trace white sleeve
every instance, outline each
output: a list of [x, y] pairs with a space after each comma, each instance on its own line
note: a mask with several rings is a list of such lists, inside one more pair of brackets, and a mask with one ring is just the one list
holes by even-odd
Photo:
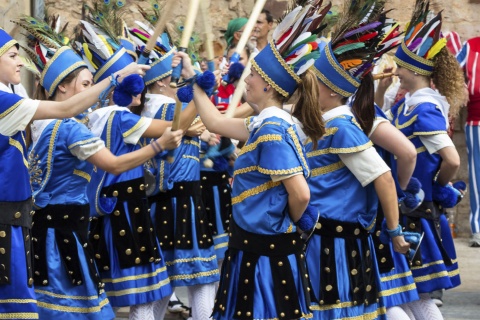
[[370, 137], [374, 132], [377, 129], [378, 125], [384, 122], [388, 122], [390, 121], [386, 119], [381, 117], [376, 117], [374, 120], [372, 128], [368, 136], [370, 139]]
[[339, 154], [340, 159], [355, 176], [362, 185], [364, 187], [371, 183], [373, 181], [386, 172], [390, 171], [390, 169], [377, 152], [373, 146], [367, 149], [359, 152], [347, 154]]
[[0, 118], [0, 134], [6, 136], [11, 136], [15, 134], [19, 131], [23, 131], [31, 120], [32, 120], [40, 102], [39, 100], [24, 99], [21, 104], [2, 118]]
[[445, 133], [440, 133], [442, 134], [437, 134], [425, 136], [419, 136], [420, 139], [430, 154], [433, 154], [442, 149], [450, 146], [454, 147], [454, 145], [450, 137]]
[[132, 144], [137, 144], [140, 139], [151, 124], [152, 120], [151, 118], [142, 117], [138, 124], [134, 127], [132, 131], [127, 134], [129, 135], [124, 136], [124, 139], [125, 143]]
[[102, 149], [105, 148], [105, 144], [103, 140], [99, 139], [97, 139], [97, 140], [91, 143], [77, 146], [71, 149], [70, 150], [73, 155], [79, 159], [83, 161], [95, 154]]

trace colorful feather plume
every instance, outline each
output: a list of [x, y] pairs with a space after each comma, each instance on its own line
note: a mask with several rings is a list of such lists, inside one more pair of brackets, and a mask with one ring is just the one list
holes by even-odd
[[429, 0], [416, 0], [414, 11], [406, 29], [405, 42], [409, 50], [417, 55], [426, 59], [432, 59], [446, 44], [441, 35], [442, 18], [441, 11], [430, 19], [428, 18], [433, 15], [430, 9], [430, 5]]
[[46, 64], [59, 48], [66, 45], [69, 46], [69, 39], [61, 33], [57, 32], [56, 30], [63, 32], [65, 29], [60, 27], [60, 16], [55, 16], [47, 17], [47, 19], [50, 23], [36, 19], [30, 16], [22, 16], [21, 18], [11, 21], [23, 28], [27, 33], [25, 36], [27, 40], [27, 46], [21, 46], [27, 54], [31, 62], [34, 63], [38, 70], [43, 70]]
[[292, 1], [289, 5], [287, 12], [282, 18], [278, 20], [278, 24], [273, 33], [272, 37], [275, 45], [278, 51], [287, 63], [297, 75], [304, 73], [314, 62], [320, 56], [319, 43], [323, 41], [319, 39], [321, 32], [326, 26], [326, 24], [322, 24], [331, 7], [331, 2], [322, 7], [323, 0], [305, 1]]
[[375, 62], [381, 55], [399, 45], [402, 39], [402, 34], [399, 30], [399, 25], [392, 19], [387, 18], [388, 11], [384, 10], [385, 1], [373, 0], [352, 0], [345, 4], [345, 12], [340, 17], [333, 30], [331, 43], [332, 49], [337, 60], [343, 67], [348, 72], [353, 76], [361, 79], [371, 71]]

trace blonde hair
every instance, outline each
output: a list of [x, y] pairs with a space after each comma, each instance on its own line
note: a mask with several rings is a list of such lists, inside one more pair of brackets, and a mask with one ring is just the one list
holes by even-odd
[[435, 57], [434, 60], [435, 64], [434, 71], [431, 77], [436, 88], [441, 94], [445, 96], [450, 106], [449, 115], [453, 117], [457, 116], [461, 107], [466, 99], [466, 91], [464, 90], [465, 82], [462, 70], [455, 57], [450, 53], [445, 46]]

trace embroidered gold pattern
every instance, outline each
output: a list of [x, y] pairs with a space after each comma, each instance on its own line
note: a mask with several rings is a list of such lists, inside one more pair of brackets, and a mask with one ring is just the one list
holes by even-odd
[[142, 117], [137, 123], [137, 124], [121, 135], [124, 137], [124, 138], [129, 136], [131, 134], [136, 131], [142, 126], [144, 125], [145, 120], [146, 119]]
[[421, 153], [426, 151], [426, 147], [424, 146], [417, 148], [416, 149], [417, 154]]
[[10, 48], [18, 43], [16, 40], [12, 39], [7, 42], [1, 47], [0, 48], [0, 56], [1, 56], [9, 50]]
[[300, 172], [303, 172], [303, 170], [302, 166], [300, 166], [293, 168], [289, 169], [285, 169], [275, 170], [265, 169], [261, 167], [257, 166], [257, 169], [260, 173], [268, 175], [287, 175]]
[[45, 309], [60, 311], [76, 313], [87, 313], [100, 312], [102, 307], [109, 303], [108, 299], [106, 297], [104, 300], [99, 303], [99, 306], [87, 307], [70, 307], [57, 305], [43, 302], [39, 301], [37, 303], [38, 306]]
[[418, 116], [419, 115], [414, 115], [413, 117], [404, 123], [400, 125], [399, 123], [399, 119], [398, 116], [395, 120], [395, 127], [400, 130], [401, 129], [403, 129], [409, 126], [417, 120]]
[[182, 142], [185, 144], [187, 144], [192, 145], [196, 147], [200, 148], [200, 143], [198, 141], [192, 140], [187, 140], [187, 139]]
[[234, 172], [234, 176], [241, 174], [242, 174], [257, 170], [258, 166], [249, 166], [251, 167], [247, 167], [235, 170]]
[[277, 50], [272, 40], [271, 42], [270, 40], [269, 44], [272, 49], [272, 51], [277, 59], [283, 67], [298, 84], [301, 83], [301, 78], [297, 75], [294, 72], [291, 66], [288, 65]]
[[[170, 75], [171, 75], [173, 70], [170, 70], [166, 72], [165, 73], [154, 78], [145, 82], [145, 85], [149, 85]], [[172, 55], [176, 50], [176, 47], [173, 48], [173, 49], [168, 52], [163, 56], [159, 59], [157, 60], [153, 63], [151, 65], [152, 68], [156, 65], [160, 63], [168, 57]]]
[[[402, 60], [395, 56], [394, 57], [394, 61], [401, 66], [405, 68], [418, 73], [425, 76], [430, 76], [432, 73], [432, 71], [428, 71], [421, 68], [413, 65]], [[406, 53], [408, 56], [416, 61], [426, 65], [432, 67], [434, 66], [434, 62], [423, 58], [415, 54], [408, 49], [404, 42], [402, 42], [401, 47], [402, 51]]]
[[438, 131], [420, 132], [414, 132], [413, 135], [417, 136], [430, 135], [443, 134], [447, 134], [447, 131], [442, 130], [438, 130]]
[[342, 168], [346, 166], [345, 165], [342, 161], [340, 161], [329, 165], [317, 168], [312, 169], [311, 176], [313, 177], [317, 176], [322, 175], [333, 172]]
[[[75, 70], [81, 67], [87, 67], [87, 66], [83, 61], [79, 61], [77, 62], [66, 69], [59, 75], [57, 77], [52, 84], [48, 93], [49, 93], [50, 98], [52, 96], [58, 85], [66, 76]], [[46, 73], [45, 68], [43, 74], [44, 76]], [[52, 58], [47, 64], [51, 62], [52, 62]], [[66, 47], [62, 47], [60, 50], [64, 48]]]
[[335, 58], [333, 57], [332, 52], [328, 47], [324, 52], [325, 52], [328, 60], [331, 66], [333, 66], [336, 71], [346, 80], [356, 88], [358, 88], [360, 84], [360, 82], [347, 72], [343, 67], [339, 65]]
[[354, 147], [344, 148], [329, 148], [331, 154], [332, 153], [353, 153], [363, 151], [373, 146], [373, 142], [369, 141], [363, 145], [358, 146]]
[[318, 78], [326, 85], [331, 89], [337, 93], [343, 96], [343, 97], [347, 97], [352, 95], [352, 93], [346, 91], [340, 88], [333, 83], [314, 66], [311, 69]]
[[76, 296], [64, 295], [47, 291], [38, 289], [35, 289], [35, 293], [39, 293], [45, 295], [57, 298], [65, 299], [82, 300], [95, 300], [99, 298], [99, 296], [98, 295], [90, 296]]
[[0, 319], [39, 319], [38, 314], [39, 313], [29, 313], [25, 312], [23, 313], [0, 313]]
[[239, 203], [243, 201], [247, 198], [258, 194], [267, 190], [275, 187], [280, 185], [282, 183], [279, 181], [276, 182], [270, 181], [267, 182], [251, 189], [247, 190], [243, 192], [238, 196], [232, 198], [232, 205]]

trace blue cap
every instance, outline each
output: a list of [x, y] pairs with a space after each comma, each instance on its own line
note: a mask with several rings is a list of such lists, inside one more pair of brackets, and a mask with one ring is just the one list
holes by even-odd
[[360, 84], [360, 80], [354, 77], [339, 64], [334, 54], [330, 43], [328, 43], [321, 52], [319, 57], [315, 62], [312, 68], [313, 71], [319, 80], [333, 91], [344, 97], [349, 97], [355, 93]]
[[87, 66], [80, 56], [77, 55], [75, 51], [69, 47], [65, 46], [57, 50], [53, 56], [47, 63], [44, 68], [40, 80], [40, 84], [47, 90], [49, 98], [53, 96], [57, 87], [63, 80], [67, 76], [76, 69]]
[[433, 73], [434, 67], [434, 62], [426, 59], [414, 53], [408, 49], [404, 41], [403, 41], [401, 45], [398, 49], [394, 57], [394, 61], [400, 66], [409, 70], [425, 76], [429, 76]]
[[295, 91], [301, 81], [300, 77], [294, 73], [293, 69], [287, 64], [278, 51], [272, 41], [270, 41], [269, 45], [259, 52], [252, 61], [252, 66], [267, 83], [276, 91], [281, 95], [286, 98], [290, 97]]
[[125, 48], [121, 47], [95, 72], [94, 78], [94, 82], [97, 83], [107, 78], [112, 74], [122, 69], [134, 61], [132, 57], [128, 53]]
[[9, 35], [4, 29], [0, 28], [0, 56], [1, 56], [7, 52], [11, 47], [15, 46], [19, 47], [19, 46], [18, 42]]

